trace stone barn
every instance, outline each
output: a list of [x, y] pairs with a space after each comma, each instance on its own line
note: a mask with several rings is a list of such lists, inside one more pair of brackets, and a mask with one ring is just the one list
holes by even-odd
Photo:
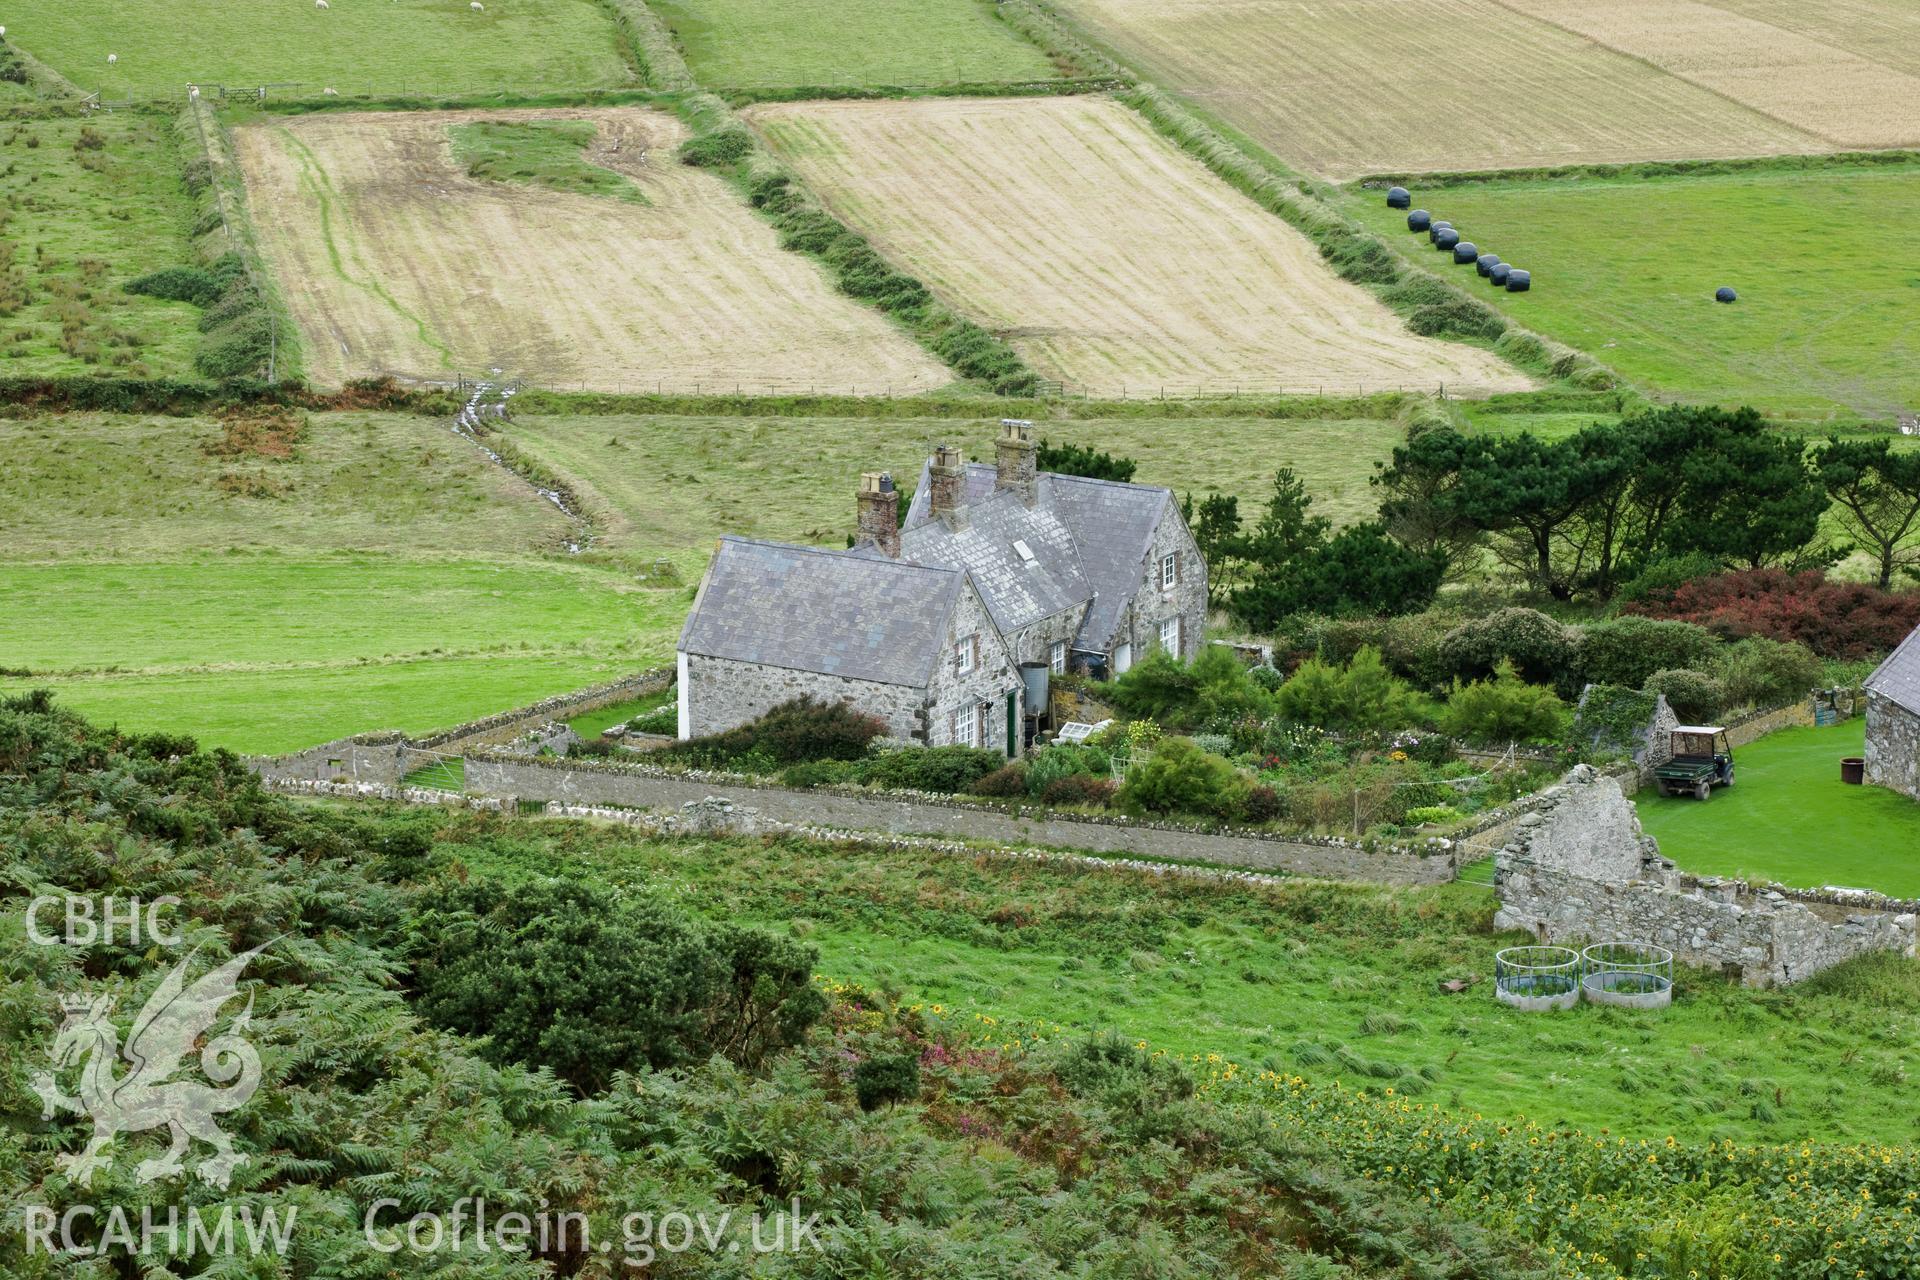
[[1920, 629], [1916, 629], [1865, 682], [1866, 710], [1865, 782], [1886, 787], [1920, 800]]

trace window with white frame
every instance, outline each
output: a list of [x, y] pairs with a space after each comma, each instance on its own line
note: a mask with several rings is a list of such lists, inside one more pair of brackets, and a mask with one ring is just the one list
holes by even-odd
[[1160, 589], [1165, 590], [1170, 590], [1176, 586], [1178, 581], [1179, 563], [1178, 552], [1163, 555], [1159, 563]]
[[986, 746], [990, 740], [990, 720], [991, 703], [968, 704], [950, 712], [949, 731], [950, 742], [954, 745], [974, 748]]
[[1159, 639], [1160, 647], [1171, 655], [1178, 656], [1182, 653], [1182, 619], [1177, 615], [1162, 621], [1159, 626]]
[[979, 659], [979, 637], [977, 633], [961, 639], [954, 647], [953, 652], [955, 672], [959, 674], [971, 673], [977, 667]]
[[1053, 643], [1050, 650], [1049, 666], [1052, 672], [1058, 674], [1065, 674], [1067, 669], [1068, 647], [1066, 642], [1062, 641]]

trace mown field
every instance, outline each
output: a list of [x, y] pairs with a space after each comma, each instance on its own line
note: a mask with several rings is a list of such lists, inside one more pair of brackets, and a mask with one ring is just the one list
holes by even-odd
[[[946, 385], [952, 374], [877, 313], [835, 292], [819, 266], [779, 246], [776, 234], [716, 177], [679, 163], [673, 153], [686, 128], [665, 113], [622, 107], [602, 110], [377, 113], [305, 116], [236, 129], [236, 144], [264, 247], [306, 339], [309, 376], [323, 386], [378, 372], [433, 378], [498, 369], [544, 386], [628, 391], [764, 384], [904, 392]], [[585, 159], [630, 179], [644, 202], [471, 177], [453, 158], [448, 128], [494, 121], [595, 121], [600, 129]]]
[[[1545, 22], [1797, 128], [1841, 149], [1883, 149], [1920, 144], [1920, 76], [1837, 44], [1862, 25], [1898, 40], [1886, 6], [1866, 5], [1866, 21], [1829, 30], [1825, 14], [1856, 11], [1856, 0], [1817, 0], [1801, 5], [1791, 28], [1735, 11], [1736, 6], [1687, 0], [1500, 0], [1502, 6]], [[1920, 39], [1920, 23], [1909, 6], [1903, 26], [1906, 40]]]
[[1832, 727], [1786, 729], [1735, 751], [1736, 784], [1716, 791], [1709, 802], [1661, 796], [1649, 788], [1634, 797], [1645, 829], [1659, 839], [1663, 853], [1690, 871], [1775, 881], [1798, 887], [1833, 885], [1873, 889], [1898, 897], [1920, 897], [1920, 804], [1885, 788], [1847, 785], [1840, 780], [1840, 758], [1862, 755], [1866, 722], [1858, 718]]
[[[1650, 1015], [1585, 1006], [1562, 1015], [1515, 1014], [1494, 1002], [1486, 986], [1496, 948], [1522, 939], [1491, 932], [1492, 894], [1464, 885], [1417, 891], [1309, 883], [1270, 889], [962, 858], [782, 842], [654, 843], [617, 830], [572, 824], [448, 831], [451, 855], [478, 874], [512, 878], [591, 872], [610, 886], [669, 895], [702, 914], [784, 928], [821, 949], [824, 974], [963, 1017], [979, 1013], [1017, 1028], [1026, 1019], [1068, 1035], [1107, 1027], [1151, 1047], [1379, 1090], [1460, 1112], [1639, 1138], [1910, 1141], [1920, 1138], [1920, 1108], [1876, 1083], [1915, 1067], [1905, 1029], [1920, 1016], [1920, 969], [1890, 958], [1779, 993], [1751, 993], [1705, 973], [1682, 973], [1674, 1008]], [[1442, 979], [1481, 977], [1463, 996], [1440, 992]]]
[[0, 374], [110, 373], [137, 376], [173, 376], [191, 373], [201, 311], [189, 304], [126, 294], [126, 283], [151, 271], [188, 262], [192, 204], [180, 180], [179, 158], [169, 120], [159, 116], [99, 113], [87, 119], [51, 117], [0, 121], [0, 314]]
[[[1823, 139], [1649, 65], [1494, 0], [1154, 0], [1063, 0], [1059, 6], [1156, 78], [1242, 130], [1296, 168], [1338, 181], [1369, 173], [1527, 167], [1548, 164], [1759, 155], [1829, 149]], [[1802, 4], [1810, 12], [1838, 6]]]
[[[1920, 328], [1912, 323], [1920, 263], [1889, 235], [1920, 195], [1920, 166], [1898, 165], [1802, 170], [1783, 166], [1710, 176], [1473, 183], [1415, 189], [1415, 204], [1453, 221], [1478, 248], [1533, 271], [1533, 290], [1519, 296], [1494, 289], [1462, 267], [1460, 277], [1519, 323], [1591, 353], [1663, 398], [1750, 403], [1773, 413], [1850, 411], [1884, 419], [1920, 401]], [[1413, 249], [1426, 251], [1425, 241], [1407, 235], [1403, 213], [1385, 208], [1381, 192], [1355, 189], [1352, 210]], [[1736, 288], [1738, 304], [1717, 305], [1713, 294], [1720, 284]]]
[[477, 13], [461, 0], [332, 0], [324, 11], [308, 0], [181, 0], [157, 5], [145, 0], [18, 0], [6, 10], [7, 36], [87, 92], [111, 99], [168, 97], [183, 101], [188, 83], [246, 88], [266, 84], [312, 97], [328, 86], [344, 94], [446, 93], [618, 86], [637, 82], [608, 11], [594, 0], [495, 0]]
[[1051, 78], [1057, 71], [1045, 56], [997, 18], [989, 0], [655, 0], [650, 6], [668, 23], [696, 77], [708, 86], [908, 86]]
[[1243, 384], [1294, 391], [1411, 389], [1507, 390], [1529, 385], [1521, 375], [1485, 350], [1413, 335], [1372, 295], [1336, 277], [1304, 235], [1221, 182], [1125, 107], [1107, 97], [780, 104], [754, 108], [750, 118], [831, 207], [958, 309], [1009, 340], [1038, 371], [1100, 394]]
[[[935, 443], [955, 441], [975, 460], [991, 461], [998, 419], [951, 420], [789, 419], [648, 417], [529, 417], [503, 428], [518, 448], [567, 480], [603, 520], [603, 547], [637, 560], [667, 555], [690, 583], [705, 569], [714, 538], [723, 533], [838, 545], [853, 531], [855, 490], [862, 471], [891, 470], [902, 489], [911, 489]], [[1137, 460], [1136, 480], [1202, 496], [1213, 490], [1237, 495], [1246, 518], [1257, 516], [1279, 467], [1290, 466], [1304, 478], [1317, 506], [1343, 523], [1371, 516], [1378, 502], [1368, 483], [1374, 466], [1404, 440], [1404, 429], [1390, 420], [1167, 420], [1142, 419], [1042, 423], [1037, 434], [1055, 444], [1083, 444]]]
[[375, 414], [314, 415], [286, 456], [236, 449], [226, 425], [208, 420], [78, 415], [0, 423], [0, 511], [6, 511], [0, 567], [0, 688], [52, 687], [86, 713], [144, 729], [183, 731], [240, 751], [278, 751], [388, 725], [423, 732], [660, 663], [668, 657], [687, 605], [685, 591], [639, 588], [629, 567], [607, 558], [552, 555], [571, 527], [551, 506], [434, 419]]

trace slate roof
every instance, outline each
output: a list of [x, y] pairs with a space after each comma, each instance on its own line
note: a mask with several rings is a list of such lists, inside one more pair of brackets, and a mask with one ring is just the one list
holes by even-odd
[[681, 635], [678, 649], [692, 654], [916, 688], [927, 686], [944, 648], [950, 621], [967, 577], [958, 570], [909, 563], [866, 552], [844, 552], [724, 536]]
[[[1055, 515], [1073, 538], [1082, 573], [1095, 594], [1074, 646], [1087, 652], [1107, 653], [1123, 610], [1143, 584], [1151, 538], [1173, 498], [1164, 487], [1129, 484], [1042, 472], [1039, 477], [1035, 510]], [[963, 500], [971, 518], [996, 492], [997, 468], [992, 464], [970, 463], [967, 467]], [[930, 522], [928, 461], [923, 470], [903, 527], [911, 531]]]
[[1887, 698], [1916, 715], [1920, 715], [1920, 628], [1916, 628], [1863, 684], [1867, 690]]
[[[1056, 515], [1043, 509], [1029, 509], [1015, 493], [990, 491], [985, 499], [969, 507], [967, 524], [957, 530], [943, 521], [925, 521], [902, 532], [902, 559], [969, 571], [996, 625], [1005, 635], [1089, 601], [1094, 593], [1083, 572], [1074, 537]], [[1032, 558], [1021, 556], [1015, 542], [1024, 543]]]

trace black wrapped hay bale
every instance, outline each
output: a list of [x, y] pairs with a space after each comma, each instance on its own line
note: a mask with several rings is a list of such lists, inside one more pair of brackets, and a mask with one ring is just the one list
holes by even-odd
[[1737, 293], [1732, 287], [1722, 286], [1716, 290], [1715, 298], [1718, 303], [1728, 304], [1737, 301]]
[[1530, 271], [1515, 269], [1509, 269], [1506, 284], [1507, 291], [1516, 293], [1530, 291]]
[[1497, 263], [1489, 270], [1489, 278], [1496, 287], [1504, 287], [1508, 282], [1511, 269], [1509, 265], [1504, 263]]
[[1386, 199], [1388, 207], [1400, 209], [1409, 208], [1411, 203], [1409, 191], [1403, 187], [1395, 186], [1389, 189]]
[[1434, 246], [1441, 251], [1451, 250], [1461, 243], [1460, 233], [1449, 226], [1437, 232], [1434, 237]]
[[1414, 210], [1407, 216], [1407, 223], [1409, 230], [1416, 233], [1429, 231], [1432, 223], [1431, 215], [1425, 210]]
[[1437, 241], [1439, 234], [1443, 231], [1452, 229], [1451, 221], [1439, 220], [1432, 223], [1428, 231], [1430, 241]]
[[1488, 277], [1494, 267], [1500, 264], [1500, 260], [1498, 256], [1490, 254], [1480, 254], [1477, 259], [1477, 273], [1482, 277]]
[[1462, 241], [1453, 246], [1453, 259], [1456, 264], [1468, 264], [1475, 263], [1479, 256], [1476, 246], [1469, 242]]

